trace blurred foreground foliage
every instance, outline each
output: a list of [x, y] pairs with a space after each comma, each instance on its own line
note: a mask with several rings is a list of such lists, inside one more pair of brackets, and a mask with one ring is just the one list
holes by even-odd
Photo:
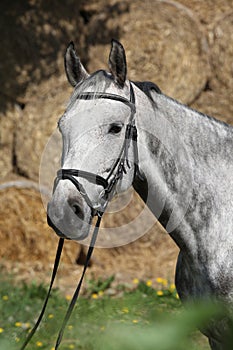
[[[160, 320], [155, 320], [146, 327], [136, 327], [122, 325], [109, 327], [104, 338], [99, 340], [97, 349], [101, 349], [101, 344], [104, 344], [104, 349], [118, 350], [122, 349], [129, 350], [139, 350], [143, 349], [150, 350], [182, 350], [207, 349], [209, 348], [207, 344], [200, 344], [197, 348], [197, 343], [192, 341], [194, 329], [204, 329], [214, 317], [222, 317], [222, 308], [216, 306], [210, 303], [205, 303], [181, 312], [179, 315], [171, 315], [161, 316]], [[225, 350], [233, 350], [233, 338], [227, 344]]]

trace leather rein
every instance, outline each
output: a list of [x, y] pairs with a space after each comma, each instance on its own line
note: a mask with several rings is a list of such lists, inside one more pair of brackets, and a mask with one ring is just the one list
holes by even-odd
[[[113, 193], [118, 181], [122, 179], [123, 175], [127, 173], [127, 167], [130, 168], [130, 165], [128, 157], [128, 152], [131, 141], [133, 141], [134, 165], [134, 178], [138, 172], [139, 174], [138, 161], [137, 130], [135, 123], [135, 115], [136, 111], [135, 102], [135, 97], [131, 81], [130, 84], [130, 100], [116, 94], [106, 93], [85, 92], [78, 95], [77, 99], [87, 100], [100, 99], [107, 99], [121, 102], [128, 106], [131, 111], [129, 119], [126, 128], [124, 141], [117, 159], [113, 164], [107, 178], [106, 179], [96, 174], [82, 170], [72, 169], [59, 169], [54, 184], [54, 191], [59, 181], [63, 180], [67, 180], [71, 181], [82, 196], [92, 211], [92, 216], [97, 216], [97, 221], [92, 236], [87, 255], [82, 274], [66, 313], [56, 341], [55, 350], [58, 349], [61, 342], [66, 325], [70, 317], [78, 297], [87, 267], [88, 267], [97, 237], [102, 217], [106, 209], [108, 202], [109, 194]], [[33, 328], [26, 339], [20, 350], [24, 350], [36, 331], [43, 317], [57, 272], [64, 243], [65, 236], [59, 239], [54, 265], [49, 288], [40, 314]], [[77, 178], [83, 178], [92, 183], [102, 186], [103, 190], [99, 196], [106, 200], [104, 207], [98, 210], [92, 207], [92, 203], [85, 190], [84, 186], [79, 182]], [[56, 231], [58, 230], [47, 215], [48, 224]]]

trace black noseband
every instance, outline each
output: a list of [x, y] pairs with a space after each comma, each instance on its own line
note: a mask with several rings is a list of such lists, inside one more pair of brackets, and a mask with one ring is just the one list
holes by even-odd
[[106, 180], [102, 177], [98, 175], [92, 174], [92, 173], [80, 170], [72, 169], [59, 169], [57, 173], [57, 178], [60, 179], [64, 180], [65, 179], [70, 179], [69, 176], [70, 175], [72, 176], [84, 178], [90, 182], [104, 187], [105, 188], [107, 188], [108, 184], [107, 180]]

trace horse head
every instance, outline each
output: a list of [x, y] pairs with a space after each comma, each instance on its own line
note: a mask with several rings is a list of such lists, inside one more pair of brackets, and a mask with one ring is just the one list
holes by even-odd
[[133, 183], [137, 167], [137, 151], [134, 145], [136, 136], [134, 123], [135, 109], [133, 88], [127, 77], [127, 68], [124, 47], [117, 41], [113, 39], [109, 57], [110, 73], [102, 70], [89, 75], [76, 54], [73, 43], [68, 46], [65, 56], [65, 68], [67, 77], [74, 90], [65, 112], [58, 122], [58, 126], [62, 135], [63, 143], [61, 162], [62, 167], [55, 182], [53, 196], [48, 205], [48, 222], [60, 236], [76, 240], [87, 238], [93, 216], [104, 211], [107, 204], [116, 194], [127, 190]]

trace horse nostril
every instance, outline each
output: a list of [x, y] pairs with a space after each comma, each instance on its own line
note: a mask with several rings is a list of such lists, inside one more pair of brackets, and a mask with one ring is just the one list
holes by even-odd
[[84, 219], [84, 213], [82, 208], [82, 204], [76, 199], [78, 198], [69, 198], [68, 201], [69, 206], [70, 206], [73, 211], [77, 216], [79, 218], [82, 220]]
[[80, 206], [78, 205], [80, 204], [75, 203], [71, 205], [71, 207], [74, 212], [79, 218], [83, 220], [84, 219], [84, 215], [82, 210]]

